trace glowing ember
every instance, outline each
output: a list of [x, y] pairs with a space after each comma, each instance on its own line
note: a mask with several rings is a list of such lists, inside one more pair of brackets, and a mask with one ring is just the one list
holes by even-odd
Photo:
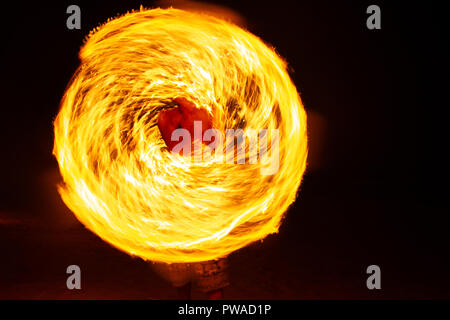
[[[213, 17], [174, 9], [154, 9], [130, 13], [110, 21], [91, 33], [80, 53], [81, 63], [63, 98], [60, 111], [55, 121], [55, 141], [54, 150], [64, 182], [59, 189], [63, 200], [85, 226], [119, 249], [152, 261], [173, 262], [194, 262], [219, 258], [277, 231], [284, 213], [295, 198], [305, 168], [307, 151], [306, 130], [306, 115], [295, 87], [287, 74], [285, 62], [257, 37], [236, 26]], [[198, 163], [187, 157], [171, 153], [165, 143], [157, 124], [159, 112], [172, 106], [177, 97], [192, 102], [199, 112], [206, 109], [213, 127], [225, 133], [226, 129], [279, 129], [279, 168], [271, 174], [262, 174], [261, 169], [269, 164], [269, 152], [261, 157], [256, 164], [224, 164], [218, 155]]]

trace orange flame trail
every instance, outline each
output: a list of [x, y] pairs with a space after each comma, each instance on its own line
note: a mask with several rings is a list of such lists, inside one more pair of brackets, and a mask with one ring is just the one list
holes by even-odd
[[[80, 52], [81, 63], [65, 93], [55, 124], [54, 154], [57, 159], [64, 183], [58, 188], [63, 200], [85, 226], [115, 247], [148, 260], [164, 262], [196, 262], [219, 258], [277, 231], [285, 211], [295, 199], [306, 164], [307, 149], [306, 128], [306, 115], [297, 91], [286, 71], [286, 63], [256, 36], [228, 22], [206, 15], [174, 9], [142, 9], [109, 21], [92, 32]], [[279, 130], [279, 170], [272, 175], [261, 174], [261, 168], [268, 165], [268, 156], [263, 156], [257, 164], [223, 164], [217, 157], [198, 163], [168, 151], [156, 124], [158, 113], [177, 97], [185, 97], [211, 114], [213, 127], [223, 132], [228, 128]]]

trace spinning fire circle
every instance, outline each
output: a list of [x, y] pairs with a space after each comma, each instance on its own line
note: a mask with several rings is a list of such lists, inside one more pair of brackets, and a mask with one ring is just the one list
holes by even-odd
[[[81, 65], [74, 75], [63, 97], [60, 110], [54, 124], [55, 141], [53, 152], [58, 161], [63, 181], [59, 188], [62, 199], [84, 225], [106, 241], [125, 252], [153, 261], [168, 262], [194, 262], [217, 259], [277, 231], [284, 214], [295, 198], [305, 169], [307, 152], [306, 115], [298, 94], [286, 70], [286, 64], [273, 50], [254, 35], [232, 24], [211, 16], [174, 9], [141, 10], [111, 20], [91, 32], [80, 52]], [[175, 99], [184, 99], [200, 110], [207, 111], [213, 127], [223, 133], [227, 128], [265, 130], [278, 129], [277, 170], [269, 174], [262, 174], [263, 167], [267, 167], [271, 145], [257, 163], [231, 164], [221, 161], [219, 152], [199, 162], [188, 157], [170, 152], [158, 127], [158, 114], [174, 105]], [[245, 151], [248, 160], [248, 146]]]

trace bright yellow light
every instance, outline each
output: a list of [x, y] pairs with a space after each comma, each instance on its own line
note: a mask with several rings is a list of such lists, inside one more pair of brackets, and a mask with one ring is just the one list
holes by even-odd
[[[285, 211], [295, 199], [306, 164], [307, 147], [306, 132], [306, 115], [298, 94], [286, 70], [286, 64], [273, 50], [252, 34], [234, 25], [210, 16], [173, 9], [140, 10], [109, 21], [90, 34], [80, 53], [81, 64], [64, 95], [55, 124], [54, 154], [58, 161], [64, 182], [59, 188], [63, 200], [85, 226], [115, 247], [148, 260], [166, 262], [194, 262], [219, 258], [277, 231]], [[213, 127], [223, 131], [228, 128], [279, 129], [279, 170], [272, 175], [261, 174], [262, 160], [256, 164], [220, 164], [213, 158], [208, 162], [195, 163], [189, 158], [172, 154], [167, 149], [156, 124], [158, 112], [178, 96], [185, 97], [210, 113], [213, 120]]]

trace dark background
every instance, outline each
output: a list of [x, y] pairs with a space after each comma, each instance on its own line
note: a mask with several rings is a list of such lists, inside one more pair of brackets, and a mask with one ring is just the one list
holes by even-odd
[[[279, 233], [230, 255], [232, 284], [224, 293], [228, 299], [450, 299], [449, 229], [450, 223], [447, 196], [448, 163], [447, 142], [448, 36], [442, 29], [445, 24], [445, 11], [440, 2], [382, 1], [260, 1], [223, 1], [219, 2], [245, 18], [247, 28], [273, 46], [289, 63], [289, 70], [309, 114], [311, 157], [297, 200], [289, 210]], [[7, 299], [97, 299], [163, 299], [176, 297], [173, 289], [153, 273], [145, 262], [112, 248], [82, 226], [60, 200], [55, 187], [60, 180], [56, 162], [51, 153], [53, 144], [53, 121], [66, 86], [79, 63], [78, 52], [84, 38], [92, 28], [121, 13], [139, 8], [140, 1], [110, 1], [98, 2], [64, 1], [56, 5], [35, 2], [27, 4], [17, 1], [1, 5], [1, 72], [0, 243], [0, 298]], [[70, 291], [65, 288], [66, 266], [78, 264], [82, 271], [82, 291]], [[366, 29], [366, 7], [371, 4], [380, 5], [382, 14], [382, 30]], [[381, 290], [367, 290], [366, 285], [366, 268], [373, 263], [381, 267]], [[81, 6], [82, 30], [68, 30], [66, 9], [71, 3]], [[151, 7], [153, 2], [149, 1], [141, 4]]]

